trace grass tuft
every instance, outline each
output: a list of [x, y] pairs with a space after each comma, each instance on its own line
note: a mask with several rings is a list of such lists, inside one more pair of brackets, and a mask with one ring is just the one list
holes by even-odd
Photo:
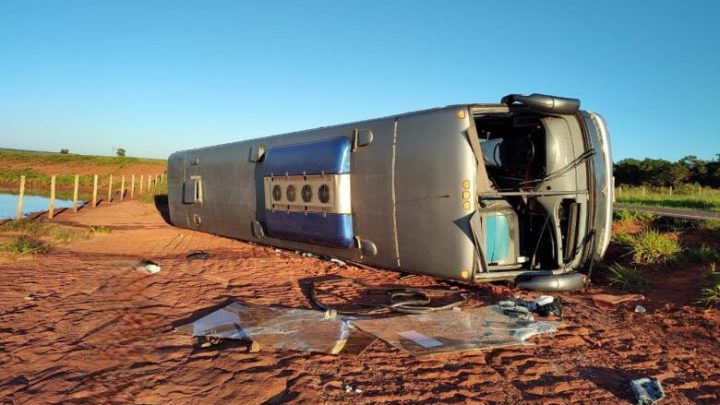
[[9, 242], [4, 243], [0, 245], [0, 251], [12, 255], [28, 255], [44, 253], [48, 252], [50, 250], [50, 246], [38, 239], [26, 235], [22, 235], [11, 238]]
[[720, 261], [720, 250], [709, 247], [703, 244], [700, 248], [687, 248], [683, 249], [682, 257], [684, 261], [693, 263], [714, 262]]
[[105, 225], [94, 226], [90, 226], [86, 228], [71, 227], [22, 219], [23, 220], [15, 220], [6, 222], [0, 226], [0, 232], [5, 232], [18, 233], [24, 236], [41, 237], [49, 237], [55, 241], [62, 242], [68, 242], [76, 240], [83, 240], [88, 239], [97, 234], [107, 234], [112, 232], [111, 228]]
[[715, 262], [711, 262], [706, 273], [707, 287], [702, 290], [702, 296], [698, 303], [699, 304], [709, 308], [720, 308], [720, 272], [717, 271], [717, 265]]
[[641, 268], [627, 266], [617, 263], [615, 263], [609, 267], [610, 274], [608, 280], [609, 285], [626, 291], [637, 292], [647, 291], [651, 287], [652, 283], [650, 279]]
[[612, 242], [620, 245], [627, 246], [631, 247], [635, 245], [636, 241], [636, 237], [632, 234], [626, 231], [619, 231], [621, 232], [616, 232], [612, 234], [611, 238]]
[[633, 262], [637, 264], [648, 265], [669, 264], [678, 260], [682, 248], [679, 242], [667, 235], [654, 230], [648, 230], [638, 235], [634, 238], [633, 251]]
[[0, 232], [12, 232], [35, 236], [44, 236], [49, 233], [51, 226], [48, 224], [30, 220], [28, 219], [21, 219], [19, 220], [14, 220], [8, 221], [0, 225]]

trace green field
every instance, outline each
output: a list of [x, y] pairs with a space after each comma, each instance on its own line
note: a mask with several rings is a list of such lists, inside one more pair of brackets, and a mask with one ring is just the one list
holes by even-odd
[[[57, 166], [56, 182], [58, 186], [74, 185], [74, 177], [73, 168], [102, 168], [104, 172], [117, 170], [118, 174], [124, 169], [137, 165], [156, 165], [163, 168], [167, 164], [167, 160], [130, 157], [117, 157], [71, 154], [64, 154], [49, 152], [29, 151], [6, 149], [0, 149], [0, 162], [4, 162], [0, 169], [0, 185], [17, 184], [21, 175], [26, 176], [26, 183], [28, 187], [34, 187], [49, 186], [51, 175], [38, 170], [37, 167]], [[93, 175], [80, 175], [79, 180], [80, 185], [85, 187], [93, 185]], [[100, 183], [107, 184], [106, 176], [101, 176]]]
[[646, 187], [643, 195], [643, 187], [616, 187], [615, 195], [617, 204], [618, 203], [658, 207], [679, 208], [712, 211], [720, 211], [720, 190], [707, 188], [700, 188], [695, 185], [687, 185], [674, 190], [671, 195], [668, 187], [660, 188]]
[[95, 166], [115, 166], [121, 168], [133, 164], [166, 164], [166, 160], [160, 159], [129, 157], [101, 156], [91, 155], [69, 154], [62, 154], [54, 152], [30, 151], [0, 148], [0, 161], [7, 162], [19, 161], [28, 163], [65, 165], [64, 164]]

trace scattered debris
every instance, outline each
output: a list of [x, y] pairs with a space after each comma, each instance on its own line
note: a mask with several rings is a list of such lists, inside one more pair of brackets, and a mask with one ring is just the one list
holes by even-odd
[[198, 337], [247, 340], [251, 342], [250, 352], [259, 350], [260, 346], [267, 346], [279, 349], [337, 354], [344, 348], [350, 333], [350, 325], [348, 321], [322, 311], [273, 307], [258, 307], [234, 302], [189, 324], [178, 327], [177, 331], [191, 334]]
[[345, 267], [347, 266], [347, 263], [345, 261], [335, 258], [330, 258], [329, 261], [334, 263], [340, 266]]
[[543, 295], [532, 301], [516, 300], [516, 304], [526, 307], [531, 312], [544, 316], [554, 315], [558, 317], [562, 317], [562, 310], [560, 300], [552, 296]]
[[193, 252], [187, 255], [186, 257], [188, 261], [199, 260], [205, 260], [209, 258], [210, 254], [204, 251], [200, 251], [196, 252]]
[[312, 253], [306, 252], [302, 252], [301, 255], [303, 257], [313, 258], [318, 257], [318, 256]]
[[634, 311], [634, 312], [642, 314], [646, 313], [646, 309], [643, 306], [638, 304], [635, 308]]
[[653, 377], [643, 377], [645, 378], [635, 379], [631, 381], [631, 386], [637, 401], [637, 405], [650, 405], [664, 398], [665, 394], [660, 381]]
[[[470, 294], [467, 290], [453, 289], [442, 287], [438, 288], [432, 287], [423, 288], [407, 287], [392, 288], [371, 286], [360, 280], [337, 277], [328, 279], [313, 281], [310, 285], [310, 298], [317, 307], [324, 310], [335, 310], [340, 314], [364, 314], [387, 310], [404, 313], [414, 314], [431, 312], [451, 309], [460, 305], [469, 299]], [[386, 294], [388, 298], [388, 304], [370, 304], [355, 302], [355, 308], [334, 308], [322, 302], [318, 297], [319, 287], [342, 283], [355, 284], [366, 288], [367, 293], [375, 291]], [[442, 304], [433, 305], [433, 297], [441, 297], [455, 298], [448, 302], [444, 299]], [[335, 294], [330, 294], [336, 299], [342, 297]]]
[[160, 272], [161, 268], [158, 264], [148, 260], [143, 260], [136, 266], [136, 270], [143, 273], [148, 274], [155, 274]]
[[529, 308], [525, 306], [520, 304], [513, 300], [503, 300], [498, 303], [498, 306], [504, 314], [513, 319], [524, 322], [531, 322], [535, 319], [530, 313]]
[[35, 300], [39, 298], [38, 296], [32, 293], [29, 293], [28, 295], [23, 298], [26, 300], [31, 301]]
[[604, 310], [612, 312], [618, 309], [619, 305], [626, 302], [640, 301], [645, 299], [644, 295], [638, 294], [612, 295], [610, 294], [597, 294], [590, 296], [596, 307]]
[[543, 295], [532, 301], [528, 301], [520, 299], [510, 300], [505, 300], [498, 302], [498, 307], [508, 316], [519, 321], [532, 322], [534, 319], [531, 313], [535, 313], [541, 316], [545, 316], [554, 315], [558, 317], [562, 317], [562, 309], [560, 304], [560, 300], [548, 295]]
[[462, 352], [514, 345], [527, 345], [526, 340], [534, 335], [556, 332], [557, 322], [532, 322], [517, 319], [506, 314], [505, 310], [498, 305], [484, 307], [452, 311], [436, 312], [388, 318], [360, 319], [351, 321], [354, 326], [383, 340], [395, 347], [416, 356], [427, 356], [441, 353]]
[[[274, 307], [256, 307], [234, 302], [191, 323], [178, 327], [176, 331], [203, 338], [203, 347], [214, 345], [222, 339], [238, 339], [247, 340], [254, 344], [249, 351], [257, 351], [262, 346], [269, 346], [278, 349], [336, 354], [343, 350], [350, 338], [357, 337], [348, 347], [369, 346], [374, 339], [366, 339], [370, 335], [384, 340], [395, 347], [416, 356], [423, 356], [451, 352], [460, 352], [513, 345], [525, 345], [527, 339], [535, 335], [557, 331], [557, 324], [552, 322], [528, 322], [509, 317], [498, 305], [455, 311], [434, 312], [388, 318], [358, 319], [345, 318], [333, 311], [323, 311]], [[352, 387], [350, 391], [362, 392]]]

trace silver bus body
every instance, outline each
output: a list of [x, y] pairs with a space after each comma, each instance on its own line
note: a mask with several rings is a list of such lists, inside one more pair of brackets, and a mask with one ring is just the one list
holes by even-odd
[[605, 122], [599, 115], [579, 110], [579, 100], [534, 94], [530, 96], [510, 95], [499, 104], [459, 105], [173, 153], [168, 162], [168, 194], [170, 221], [177, 226], [288, 249], [301, 250], [391, 270], [465, 281], [495, 280], [564, 275], [580, 269], [602, 257], [609, 241], [612, 204], [612, 176], [609, 138]]

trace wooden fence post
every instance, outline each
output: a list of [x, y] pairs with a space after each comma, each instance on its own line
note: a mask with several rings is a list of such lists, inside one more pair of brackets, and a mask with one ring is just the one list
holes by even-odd
[[125, 176], [124, 173], [121, 177], [121, 181], [120, 196], [120, 201], [123, 201], [124, 197], [125, 189]]
[[48, 214], [48, 218], [53, 220], [54, 216], [55, 204], [55, 193], [56, 177], [57, 176], [53, 175], [51, 177], [50, 196]]
[[25, 176], [21, 174], [20, 181], [20, 187], [18, 197], [17, 214], [16, 219], [18, 220], [22, 219], [23, 201], [24, 197], [25, 181]]
[[72, 207], [74, 212], [78, 212], [78, 201], [79, 181], [79, 175], [75, 175], [74, 187], [73, 196], [73, 203]]
[[130, 195], [130, 199], [132, 199], [134, 198], [135, 180], [135, 176], [133, 173], [131, 176], [131, 182]]
[[148, 192], [149, 192], [151, 188], [151, 177], [149, 174], [148, 177], [147, 188]]
[[93, 189], [92, 206], [94, 209], [97, 205], [97, 201], [98, 181], [98, 175], [94, 175], [93, 184]]
[[144, 176], [145, 175], [141, 174], [139, 184], [139, 194], [142, 194], [143, 192], [143, 188]]
[[108, 199], [108, 203], [110, 203], [112, 199], [112, 173], [109, 177]]
[[646, 190], [645, 186], [642, 186], [642, 195], [644, 198], [646, 194]]
[[673, 192], [673, 188], [671, 185], [669, 188], [669, 195], [672, 196]]

